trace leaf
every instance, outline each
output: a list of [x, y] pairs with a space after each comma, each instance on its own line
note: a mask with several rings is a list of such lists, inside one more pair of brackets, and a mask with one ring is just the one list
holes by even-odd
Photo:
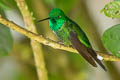
[[105, 31], [102, 36], [102, 41], [106, 49], [107, 49], [112, 52], [112, 54], [120, 58], [120, 24], [116, 25], [115, 25]]
[[0, 7], [3, 9], [10, 9], [10, 7], [6, 2], [5, 0], [0, 0]]
[[13, 0], [0, 0], [0, 8], [4, 10], [9, 10], [15, 7], [17, 7], [15, 1]]
[[[5, 27], [4, 25], [0, 24], [0, 57], [8, 55], [8, 52], [9, 54], [12, 49], [13, 45], [13, 39], [10, 31], [9, 28]], [[4, 15], [3, 11], [1, 9], [0, 12], [2, 15]], [[1, 12], [2, 12], [3, 13], [1, 13]]]
[[15, 0], [9, 0], [5, 1], [10, 5], [11, 8], [18, 8], [16, 3]]
[[104, 12], [104, 13], [107, 17], [116, 18], [120, 18], [120, 2], [118, 1], [114, 1], [112, 2], [111, 2], [105, 5], [105, 7], [100, 11], [101, 13]]
[[3, 25], [1, 23], [0, 26], [0, 57], [8, 54], [11, 50], [13, 46], [13, 40], [9, 29]]

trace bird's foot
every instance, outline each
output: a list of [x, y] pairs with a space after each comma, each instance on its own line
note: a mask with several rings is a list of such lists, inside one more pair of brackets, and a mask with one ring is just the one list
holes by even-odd
[[61, 45], [64, 45], [64, 42], [58, 41], [57, 43]]

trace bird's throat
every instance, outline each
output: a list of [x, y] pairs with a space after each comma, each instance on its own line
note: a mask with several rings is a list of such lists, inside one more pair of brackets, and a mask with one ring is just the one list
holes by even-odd
[[55, 20], [57, 21], [49, 20], [49, 25], [51, 30], [53, 31], [57, 31], [62, 28], [62, 27], [64, 23], [64, 21], [60, 20], [62, 21], [58, 20], [59, 21]]

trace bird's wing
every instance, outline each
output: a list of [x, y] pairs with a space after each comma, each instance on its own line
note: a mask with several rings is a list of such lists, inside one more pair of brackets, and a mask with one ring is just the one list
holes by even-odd
[[[94, 67], [97, 67], [97, 66], [95, 62], [96, 61], [105, 71], [107, 71], [104, 65], [102, 64], [102, 62], [97, 58], [97, 55], [96, 52], [92, 48], [87, 48], [84, 44], [82, 44], [75, 33], [71, 31], [70, 33], [70, 39], [71, 39], [71, 42], [74, 48], [75, 47], [77, 51], [84, 57], [90, 64], [93, 65]], [[95, 59], [93, 60], [93, 59]], [[96, 60], [94, 61], [94, 60]]]
[[83, 58], [89, 62], [92, 66], [97, 67], [97, 66], [93, 59], [86, 49], [85, 45], [82, 44], [75, 33], [71, 31], [70, 34], [71, 44], [72, 42], [73, 47], [75, 47], [75, 49], [79, 52], [82, 57], [83, 55]]

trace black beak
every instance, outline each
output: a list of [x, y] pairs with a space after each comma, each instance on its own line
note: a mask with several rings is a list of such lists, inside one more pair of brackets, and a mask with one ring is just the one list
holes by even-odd
[[44, 19], [37, 21], [40, 22], [50, 19], [49, 17]]

